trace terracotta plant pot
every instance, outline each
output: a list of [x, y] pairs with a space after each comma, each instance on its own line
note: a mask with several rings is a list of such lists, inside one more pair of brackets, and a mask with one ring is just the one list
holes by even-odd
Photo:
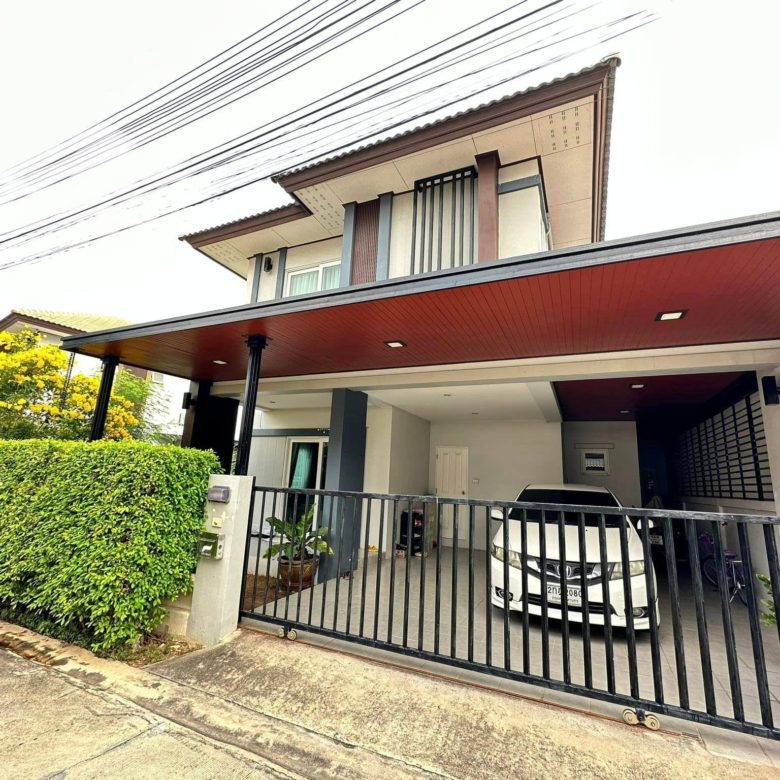
[[285, 559], [278, 560], [277, 577], [277, 584], [279, 588], [294, 591], [306, 589], [311, 587], [317, 566], [317, 558], [308, 558], [310, 559], [289, 561]]

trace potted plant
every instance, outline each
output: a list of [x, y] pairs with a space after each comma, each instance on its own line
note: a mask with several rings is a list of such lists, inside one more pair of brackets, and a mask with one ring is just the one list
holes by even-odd
[[292, 590], [301, 590], [311, 586], [317, 565], [318, 556], [323, 553], [332, 555], [333, 551], [327, 542], [328, 529], [324, 527], [314, 527], [315, 503], [296, 521], [280, 519], [272, 516], [266, 520], [272, 527], [275, 535], [279, 536], [280, 542], [270, 545], [263, 555], [264, 558], [277, 558], [277, 580], [278, 586]]

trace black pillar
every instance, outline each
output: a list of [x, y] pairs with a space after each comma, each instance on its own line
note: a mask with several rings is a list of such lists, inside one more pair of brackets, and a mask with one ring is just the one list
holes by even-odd
[[262, 336], [249, 336], [247, 340], [248, 358], [243, 405], [235, 467], [234, 471], [235, 475], [246, 475], [248, 468], [254, 418], [258, 391], [262, 352], [266, 345], [266, 339]]
[[[364, 484], [366, 438], [367, 397], [365, 393], [346, 389], [337, 389], [332, 392], [330, 427], [325, 483], [325, 490], [333, 490], [362, 492]], [[337, 576], [337, 566], [342, 574], [356, 568], [362, 519], [362, 499], [353, 497], [336, 497], [324, 499], [324, 512], [332, 511], [330, 545], [334, 551], [333, 555], [325, 555], [320, 558], [319, 575], [320, 581]], [[327, 517], [321, 524], [327, 525]]]
[[102, 358], [102, 370], [100, 384], [95, 408], [93, 413], [91, 430], [89, 437], [89, 441], [94, 441], [99, 440], [103, 437], [108, 408], [116, 369], [119, 362], [119, 356], [107, 355]]
[[213, 450], [219, 459], [223, 469], [226, 473], [230, 472], [233, 454], [237, 414], [239, 402], [235, 399], [210, 395], [212, 383], [209, 379], [191, 383], [191, 396], [185, 419], [181, 443], [183, 447]]

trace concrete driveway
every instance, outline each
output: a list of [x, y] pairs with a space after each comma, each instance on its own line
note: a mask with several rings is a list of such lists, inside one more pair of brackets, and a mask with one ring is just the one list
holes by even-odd
[[[400, 668], [384, 659], [369, 659], [308, 643], [305, 638], [292, 642], [252, 631], [239, 631], [221, 645], [139, 670], [36, 635], [18, 627], [0, 624], [0, 644], [26, 656], [25, 660], [0, 649], [0, 751], [6, 776], [17, 778], [62, 777], [176, 777], [437, 778], [555, 777], [646, 778], [779, 777], [780, 756], [774, 743], [718, 732], [713, 741], [625, 726], [610, 719], [475, 686], [464, 678], [446, 679], [416, 670]], [[726, 751], [742, 760], [714, 754]]]

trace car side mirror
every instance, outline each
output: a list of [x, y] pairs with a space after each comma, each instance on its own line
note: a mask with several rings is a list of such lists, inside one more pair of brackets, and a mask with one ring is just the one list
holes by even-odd
[[501, 508], [495, 507], [491, 509], [490, 515], [492, 520], [503, 521], [504, 517], [503, 511]]

